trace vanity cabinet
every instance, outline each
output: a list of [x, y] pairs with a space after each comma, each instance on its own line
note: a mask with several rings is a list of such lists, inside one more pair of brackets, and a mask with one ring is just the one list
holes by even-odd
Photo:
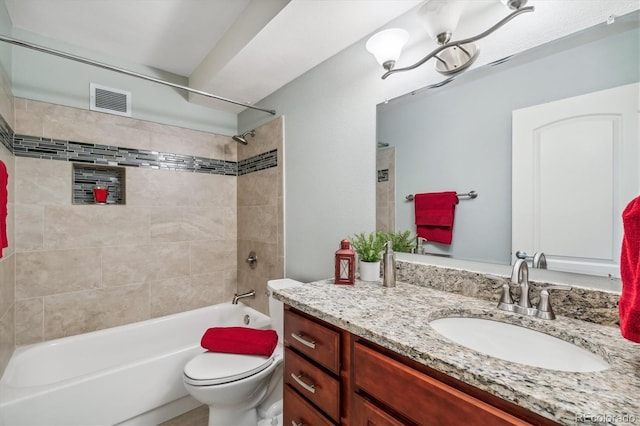
[[348, 404], [344, 400], [344, 396], [349, 394], [348, 369], [349, 333], [285, 305], [284, 326], [285, 361], [284, 366], [284, 424], [289, 425], [295, 424], [314, 425], [334, 425], [341, 424], [348, 425]]
[[284, 373], [284, 425], [396, 426], [419, 425], [455, 426], [462, 425], [521, 426], [525, 425], [558, 426], [555, 422], [399, 354], [300, 311], [285, 304], [284, 325], [285, 360]]
[[510, 426], [537, 425], [559, 425], [554, 422], [516, 405], [429, 368], [358, 337], [352, 335], [352, 370], [353, 392], [352, 401], [354, 425], [380, 426], [385, 425], [437, 425], [441, 426], [474, 425]]

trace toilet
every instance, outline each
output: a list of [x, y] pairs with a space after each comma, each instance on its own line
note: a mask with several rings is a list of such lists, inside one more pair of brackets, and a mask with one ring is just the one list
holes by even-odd
[[[271, 293], [275, 290], [299, 286], [300, 282], [289, 279], [268, 280], [269, 312], [272, 327], [278, 333], [278, 344], [272, 356], [268, 358], [261, 356], [208, 352], [200, 353], [185, 365], [183, 376], [184, 385], [191, 396], [209, 407], [209, 426], [255, 426], [265, 424], [282, 424], [281, 416], [282, 406], [282, 370], [284, 357], [283, 338], [283, 303], [273, 298]], [[275, 423], [271, 420], [277, 417], [279, 421]]]

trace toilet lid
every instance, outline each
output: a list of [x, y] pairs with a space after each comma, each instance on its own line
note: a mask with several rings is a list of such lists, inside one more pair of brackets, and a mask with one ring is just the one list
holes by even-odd
[[251, 376], [263, 370], [273, 363], [274, 358], [255, 355], [250, 355], [232, 354], [212, 352], [205, 352], [197, 356], [187, 363], [184, 369], [185, 381], [190, 384], [202, 386], [228, 383]]

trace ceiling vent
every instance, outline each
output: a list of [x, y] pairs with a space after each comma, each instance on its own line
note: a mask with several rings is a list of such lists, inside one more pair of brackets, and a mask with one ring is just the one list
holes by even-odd
[[131, 116], [131, 93], [126, 91], [102, 86], [94, 83], [90, 83], [90, 110], [126, 116]]

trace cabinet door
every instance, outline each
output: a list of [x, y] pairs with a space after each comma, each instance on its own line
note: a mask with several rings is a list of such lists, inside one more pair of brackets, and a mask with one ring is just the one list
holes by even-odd
[[353, 426], [404, 426], [404, 423], [398, 420], [371, 402], [358, 395], [355, 395], [353, 400], [354, 406], [353, 410], [354, 418]]
[[285, 353], [284, 382], [295, 389], [309, 401], [313, 404], [318, 407], [331, 418], [338, 421], [340, 417], [340, 384], [338, 380], [308, 361], [303, 357], [297, 354], [287, 347]]
[[283, 404], [284, 410], [283, 415], [284, 425], [289, 425], [322, 426], [330, 426], [335, 425], [325, 417], [310, 404], [294, 390], [289, 386], [285, 384], [283, 394]]
[[501, 410], [447, 385], [429, 376], [363, 345], [356, 343], [354, 347], [354, 371], [355, 385], [374, 399], [380, 401], [411, 421], [419, 425], [457, 426], [462, 425], [520, 426], [529, 424]]
[[289, 310], [285, 310], [284, 319], [284, 344], [294, 348], [298, 351], [329, 370], [335, 374], [339, 374], [340, 362], [340, 335], [339, 333], [311, 320]]

